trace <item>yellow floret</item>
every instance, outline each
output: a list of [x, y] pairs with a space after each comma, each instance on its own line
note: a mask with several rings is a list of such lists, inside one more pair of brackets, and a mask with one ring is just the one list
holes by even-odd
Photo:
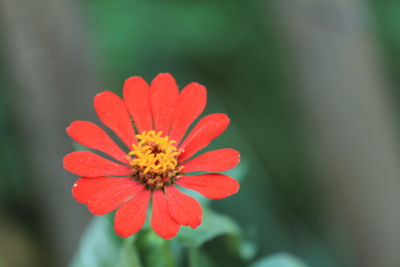
[[175, 145], [176, 141], [169, 141], [169, 136], [161, 137], [163, 131], [156, 132], [153, 130], [149, 131], [144, 131], [136, 136], [139, 141], [137, 145], [135, 144], [132, 145], [133, 149], [129, 154], [131, 158], [130, 162], [131, 166], [140, 166], [143, 170], [143, 175], [149, 172], [158, 173], [163, 173], [170, 169], [175, 169], [178, 163], [177, 158], [179, 154]]

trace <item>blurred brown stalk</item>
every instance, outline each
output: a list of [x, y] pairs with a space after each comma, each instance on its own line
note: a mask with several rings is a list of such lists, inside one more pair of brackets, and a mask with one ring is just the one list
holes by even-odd
[[[309, 124], [311, 143], [316, 143], [318, 148], [315, 154], [314, 163], [321, 166], [320, 173], [326, 187], [327, 200], [331, 203], [332, 210], [328, 210], [328, 227], [335, 228], [337, 222], [343, 223], [346, 229], [344, 234], [349, 239], [355, 253], [356, 266], [371, 267], [393, 267], [400, 266], [400, 254], [397, 249], [400, 238], [400, 160], [398, 138], [398, 130], [395, 125], [393, 104], [390, 98], [390, 89], [383, 73], [381, 57], [378, 52], [377, 44], [371, 32], [370, 18], [362, 1], [354, 0], [341, 1], [337, 0], [320, 1], [316, 0], [278, 0], [275, 6], [284, 31], [285, 42], [289, 44], [290, 57], [293, 61], [293, 71], [301, 107]], [[336, 218], [344, 218], [342, 222]]]

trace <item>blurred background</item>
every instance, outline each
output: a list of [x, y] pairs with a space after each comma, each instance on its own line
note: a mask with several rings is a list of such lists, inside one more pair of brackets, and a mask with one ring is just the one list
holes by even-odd
[[[235, 173], [241, 181], [241, 191], [233, 197], [212, 203], [213, 208], [235, 219], [256, 249], [249, 263], [277, 252], [286, 252], [297, 257], [311, 267], [359, 266], [400, 267], [400, 155], [399, 150], [400, 94], [400, 1], [316, 0], [181, 1], [99, 0], [0, 0], [0, 266], [67, 266], [78, 249], [81, 237], [91, 217], [84, 205], [75, 202], [69, 191], [76, 177], [62, 169], [62, 157], [75, 148], [64, 130], [72, 120], [89, 120], [98, 122], [92, 104], [95, 94], [104, 90], [112, 90], [120, 94], [123, 82], [129, 76], [142, 76], [149, 82], [160, 72], [172, 72], [181, 88], [192, 80], [204, 84], [209, 91], [209, 103], [205, 113], [228, 112], [232, 122], [230, 129], [214, 143], [215, 147], [233, 147], [241, 151], [242, 161]], [[218, 256], [218, 247], [205, 248]]]

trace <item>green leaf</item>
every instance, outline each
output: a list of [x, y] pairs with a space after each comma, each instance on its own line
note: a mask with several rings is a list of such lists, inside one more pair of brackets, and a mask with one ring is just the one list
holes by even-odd
[[145, 266], [158, 267], [172, 267], [176, 266], [172, 250], [168, 241], [160, 237], [151, 230], [142, 231], [139, 235], [135, 243], [139, 253], [140, 254]]
[[135, 236], [125, 239], [121, 238], [115, 234], [112, 228], [112, 215], [105, 216], [100, 216], [93, 218], [86, 230], [80, 244], [78, 251], [73, 260], [71, 266], [74, 267], [86, 267], [90, 266], [103, 267], [113, 266], [122, 267], [136, 266], [141, 267], [141, 263], [134, 245]]
[[200, 247], [206, 242], [215, 238], [221, 235], [230, 235], [237, 236], [240, 234], [240, 230], [238, 226], [232, 219], [227, 216], [219, 214], [210, 210], [203, 208], [203, 224], [196, 229], [191, 229], [187, 227], [181, 229], [176, 240], [183, 245], [189, 247]]
[[213, 267], [217, 265], [209, 258], [207, 254], [203, 252], [200, 248], [192, 247], [194, 248], [190, 248], [189, 253], [189, 266], [192, 267], [203, 267], [201, 266]]
[[136, 248], [135, 247], [134, 243], [132, 242], [133, 238], [126, 238], [120, 252], [120, 255], [119, 262], [120, 260], [119, 267], [129, 267], [136, 266], [141, 267], [142, 265]]
[[226, 255], [232, 258], [233, 256], [246, 261], [251, 260], [254, 256], [256, 252], [256, 246], [251, 242], [246, 240], [238, 225], [229, 217], [218, 213], [203, 207], [203, 224], [196, 229], [182, 228], [175, 241], [185, 247], [188, 247], [190, 252], [190, 257], [204, 261], [208, 260], [208, 256], [206, 255], [209, 251], [203, 249], [203, 245], [213, 243], [221, 238], [222, 243], [218, 242], [215, 244], [220, 244], [220, 250], [226, 252]]
[[133, 266], [170, 267], [178, 266], [183, 260], [182, 254], [185, 250], [189, 252], [188, 259], [189, 266], [205, 266], [202, 263], [210, 263], [206, 266], [212, 266], [211, 263], [216, 260], [207, 255], [209, 251], [204, 250], [203, 245], [207, 242], [215, 239], [218, 237], [223, 237], [225, 241], [223, 245], [228, 254], [247, 260], [252, 258], [255, 252], [255, 248], [250, 242], [246, 242], [243, 237], [239, 227], [230, 217], [216, 213], [205, 208], [203, 211], [203, 224], [195, 230], [186, 227], [182, 227], [178, 237], [171, 241], [165, 240], [157, 235], [149, 227], [147, 223], [143, 230], [136, 234], [128, 238], [122, 238], [114, 233], [113, 226], [112, 214], [108, 215], [95, 217], [88, 226], [81, 241], [78, 251], [71, 265], [73, 267], [80, 267], [93, 266], [100, 267], [104, 266], [127, 267]]
[[307, 267], [307, 265], [300, 260], [293, 256], [289, 254], [285, 253], [279, 253], [274, 255], [265, 257], [257, 261], [250, 266], [253, 267]]
[[3, 259], [0, 257], [0, 267], [6, 267], [7, 266]]

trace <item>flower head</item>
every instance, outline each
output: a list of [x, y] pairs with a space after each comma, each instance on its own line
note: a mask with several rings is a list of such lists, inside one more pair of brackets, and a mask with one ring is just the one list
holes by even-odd
[[[123, 89], [123, 99], [108, 90], [99, 94], [94, 99], [95, 110], [102, 123], [112, 130], [126, 147], [120, 148], [103, 129], [89, 121], [74, 121], [67, 129], [67, 133], [80, 144], [108, 155], [110, 160], [89, 151], [79, 151], [68, 154], [64, 159], [64, 169], [81, 176], [73, 185], [72, 192], [77, 201], [88, 205], [89, 210], [96, 215], [106, 214], [117, 209], [114, 220], [114, 227], [117, 234], [125, 238], [139, 231], [144, 224], [150, 200], [152, 205], [151, 226], [156, 233], [167, 240], [177, 235], [181, 225], [196, 228], [202, 223], [202, 208], [196, 200], [179, 190], [178, 186], [194, 190], [211, 199], [225, 198], [237, 192], [240, 184], [230, 177], [218, 173], [235, 167], [239, 161], [239, 153], [232, 149], [222, 149], [207, 152], [197, 157], [192, 157], [199, 151], [204, 148], [227, 128], [230, 119], [224, 114], [211, 114], [200, 120], [183, 141], [189, 127], [205, 108], [206, 102], [206, 89], [198, 83], [189, 83], [180, 93], [173, 77], [169, 74], [159, 74], [152, 82], [150, 86], [140, 77], [132, 77], [126, 80]], [[205, 174], [189, 175], [194, 172], [211, 172]]]

